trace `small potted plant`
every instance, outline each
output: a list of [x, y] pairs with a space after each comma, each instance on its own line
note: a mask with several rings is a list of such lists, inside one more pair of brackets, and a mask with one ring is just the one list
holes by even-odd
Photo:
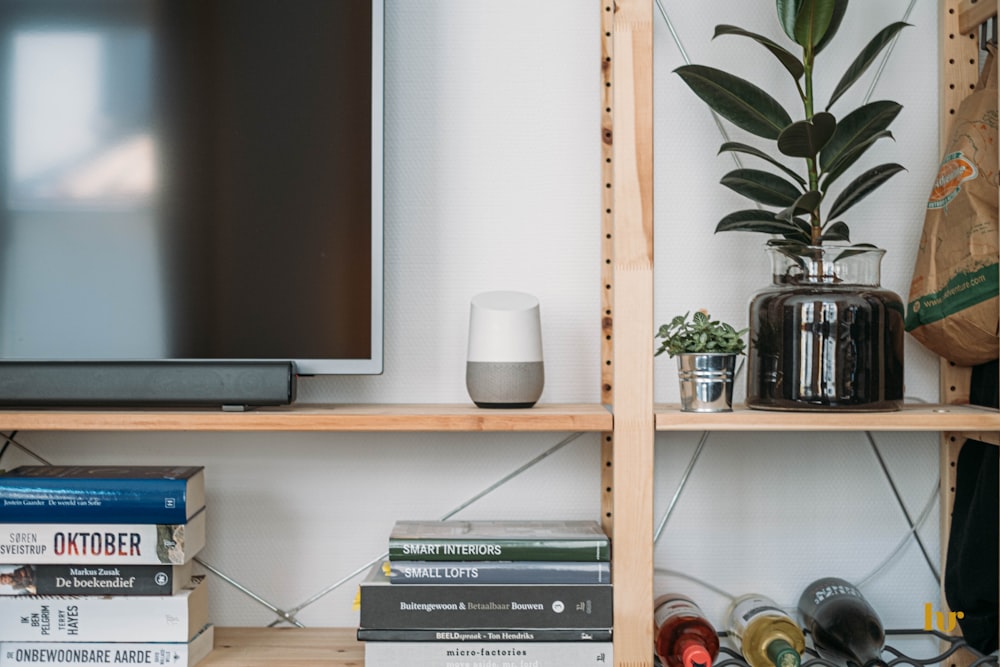
[[656, 357], [665, 352], [668, 356], [677, 358], [682, 411], [697, 412], [731, 411], [733, 382], [736, 372], [736, 360], [744, 351], [746, 344], [742, 337], [748, 329], [737, 330], [730, 324], [714, 319], [703, 309], [692, 314], [690, 312], [674, 317], [669, 323], [661, 325], [655, 337], [662, 340], [655, 353]]

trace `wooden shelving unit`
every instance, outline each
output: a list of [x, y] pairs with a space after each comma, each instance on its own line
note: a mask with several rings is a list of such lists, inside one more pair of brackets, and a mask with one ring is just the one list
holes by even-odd
[[[615, 666], [620, 667], [652, 667], [653, 495], [653, 443], [656, 432], [716, 430], [735, 431], [942, 431], [943, 507], [950, 507], [950, 475], [960, 439], [950, 433], [997, 443], [1000, 424], [998, 411], [966, 407], [968, 370], [942, 364], [941, 405], [911, 405], [891, 413], [791, 413], [739, 410], [720, 414], [681, 413], [676, 406], [654, 405], [652, 376], [653, 212], [653, 77], [653, 0], [601, 0], [601, 158], [602, 162], [601, 267], [602, 308], [599, 331], [602, 338], [600, 404], [540, 405], [528, 410], [484, 410], [468, 405], [364, 405], [304, 406], [236, 412], [201, 410], [0, 410], [0, 430], [91, 431], [585, 431], [603, 434], [602, 508], [604, 523], [614, 542]], [[355, 640], [354, 629], [217, 628], [215, 649], [203, 667], [343, 667], [364, 665], [363, 646]], [[975, 46], [967, 34], [997, 10], [997, 0], [941, 0], [943, 120], [977, 79]]]
[[[609, 408], [596, 404], [539, 404], [529, 409], [481, 409], [469, 404], [370, 404], [366, 405], [301, 405], [236, 412], [207, 409], [191, 410], [56, 409], [0, 410], [0, 432], [21, 431], [208, 431], [356, 432], [367, 431], [392, 432], [613, 432], [613, 419]], [[215, 648], [209, 657], [198, 665], [205, 667], [357, 667], [365, 665], [363, 643], [356, 641], [355, 628], [249, 628], [218, 627], [215, 636]]]

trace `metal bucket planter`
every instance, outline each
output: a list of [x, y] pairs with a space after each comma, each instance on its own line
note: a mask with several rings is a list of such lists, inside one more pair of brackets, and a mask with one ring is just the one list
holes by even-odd
[[732, 410], [733, 383], [738, 370], [736, 364], [738, 355], [733, 353], [682, 353], [677, 356], [681, 403], [681, 410], [687, 412], [726, 412]]

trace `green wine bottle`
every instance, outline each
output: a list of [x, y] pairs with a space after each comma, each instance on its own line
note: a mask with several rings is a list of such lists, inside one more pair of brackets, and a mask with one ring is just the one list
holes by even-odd
[[802, 630], [792, 617], [769, 598], [758, 594], [747, 594], [734, 600], [728, 611], [729, 631], [750, 667], [799, 667], [802, 653], [805, 649], [805, 640]]
[[847, 667], [885, 667], [886, 663], [880, 658], [885, 642], [884, 628], [879, 616], [857, 588], [845, 580], [833, 576], [816, 580], [803, 590], [798, 607], [805, 627], [811, 635], [813, 644], [820, 657]]

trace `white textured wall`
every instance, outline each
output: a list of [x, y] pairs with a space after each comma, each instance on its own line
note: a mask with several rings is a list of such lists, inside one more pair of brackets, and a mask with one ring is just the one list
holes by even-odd
[[[307, 379], [299, 392], [304, 402], [465, 402], [464, 361], [469, 298], [482, 290], [513, 289], [535, 293], [542, 303], [547, 402], [599, 401], [599, 4], [588, 0], [386, 0], [386, 372], [380, 377]], [[202, 557], [282, 609], [294, 607], [379, 554], [395, 518], [438, 518], [563, 438], [565, 434], [25, 434], [20, 439], [53, 462], [180, 462], [208, 465], [210, 544]], [[863, 434], [734, 434], [710, 436], [656, 549], [658, 565], [704, 579], [732, 595], [757, 590], [790, 605], [810, 579], [829, 573], [859, 580], [881, 564], [908, 528]], [[740, 323], [753, 288], [768, 279], [760, 238], [711, 234], [718, 217], [738, 204], [716, 181], [732, 164], [714, 155], [720, 138], [706, 111], [670, 71], [683, 62], [658, 14], [656, 20], [656, 320], [700, 306]], [[936, 168], [936, 2], [917, 6], [876, 91], [906, 106], [894, 129], [898, 141], [878, 146], [877, 155], [909, 167], [857, 210], [855, 236], [888, 247], [884, 283], [905, 295], [922, 216], [923, 201]], [[598, 437], [588, 434], [461, 513], [459, 517], [598, 517]], [[744, 39], [709, 40], [715, 23], [730, 23], [777, 36], [770, 1], [665, 2], [693, 61], [727, 67], [733, 59], [748, 78], [772, 66], [768, 56]], [[922, 625], [923, 602], [936, 600], [936, 587], [916, 548], [909, 546], [864, 589], [894, 627]], [[912, 516], [918, 516], [938, 476], [936, 440], [931, 434], [875, 435]], [[904, 15], [907, 1], [853, 2], [838, 53], [856, 52], [877, 28]], [[665, 437], [657, 439], [657, 514], [665, 509], [697, 444], [697, 435]], [[258, 603], [213, 579], [212, 618], [221, 625], [267, 625], [274, 617]], [[323, 597], [298, 614], [306, 625], [355, 625], [353, 582]], [[935, 400], [936, 361], [907, 339], [907, 394]], [[726, 596], [686, 579], [669, 575], [664, 584], [691, 591], [720, 622]], [[676, 380], [670, 359], [656, 361], [656, 400], [676, 400]], [[937, 560], [937, 507], [920, 533]], [[820, 83], [829, 89], [841, 66]]]

